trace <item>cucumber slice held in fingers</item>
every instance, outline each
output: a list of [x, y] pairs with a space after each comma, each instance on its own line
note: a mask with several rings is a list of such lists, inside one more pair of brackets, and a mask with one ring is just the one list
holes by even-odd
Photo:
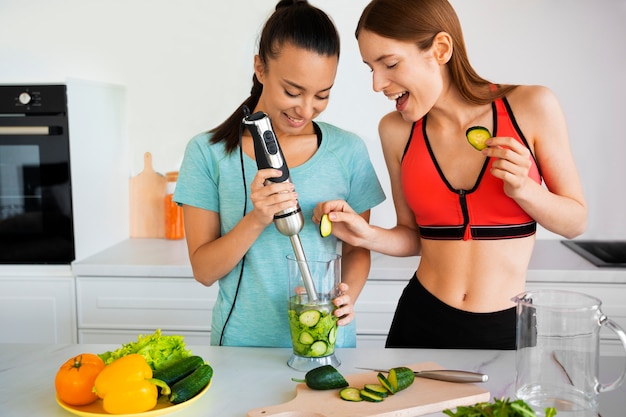
[[491, 139], [491, 134], [487, 128], [480, 126], [474, 126], [467, 129], [466, 134], [467, 139], [470, 144], [476, 149], [480, 151], [487, 147], [486, 142], [490, 137]]
[[321, 237], [323, 238], [327, 237], [331, 234], [332, 230], [332, 223], [329, 218], [328, 214], [325, 214], [321, 217], [319, 229]]

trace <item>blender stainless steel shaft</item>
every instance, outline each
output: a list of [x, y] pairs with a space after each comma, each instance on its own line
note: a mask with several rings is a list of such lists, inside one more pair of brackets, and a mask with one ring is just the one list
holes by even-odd
[[[251, 115], [247, 114], [242, 121], [250, 132], [253, 138], [255, 156], [258, 169], [273, 168], [281, 171], [281, 176], [266, 180], [277, 183], [291, 182], [288, 168], [268, 115], [263, 112], [257, 112]], [[310, 301], [317, 301], [318, 297], [298, 233], [302, 230], [304, 220], [300, 206], [296, 204], [295, 206], [279, 212], [274, 215], [274, 225], [280, 233], [290, 238], [294, 253], [299, 266], [305, 288]]]

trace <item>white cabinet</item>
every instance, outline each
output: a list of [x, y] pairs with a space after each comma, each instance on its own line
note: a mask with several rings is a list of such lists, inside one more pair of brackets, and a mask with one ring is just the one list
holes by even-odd
[[390, 327], [396, 307], [398, 301], [402, 292], [408, 281], [380, 281], [369, 279], [364, 287], [355, 305], [355, 316], [357, 331], [357, 343], [359, 347], [384, 347], [388, 331]]
[[217, 296], [218, 286], [204, 287], [192, 278], [142, 277], [127, 277], [123, 276], [105, 277], [84, 277], [80, 276], [76, 278], [77, 293], [78, 327], [79, 343], [126, 343], [136, 339], [138, 334], [150, 334], [160, 328], [164, 334], [179, 334], [185, 336], [186, 344], [209, 344], [212, 309]]
[[76, 327], [75, 288], [71, 267], [67, 266], [10, 266], [0, 266], [0, 343], [54, 343], [58, 344], [73, 343], [77, 342]]

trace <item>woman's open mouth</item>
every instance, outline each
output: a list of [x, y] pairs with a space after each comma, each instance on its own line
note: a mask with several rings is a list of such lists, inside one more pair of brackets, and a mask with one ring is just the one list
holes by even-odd
[[395, 100], [396, 102], [396, 110], [401, 112], [404, 108], [408, 99], [409, 95], [410, 94], [406, 91], [400, 93], [388, 96], [389, 100]]

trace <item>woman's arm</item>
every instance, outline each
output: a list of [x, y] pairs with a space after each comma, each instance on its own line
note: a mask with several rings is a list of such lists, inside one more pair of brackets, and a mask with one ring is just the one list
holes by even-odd
[[[338, 325], [347, 325], [352, 321], [355, 315], [354, 306], [367, 280], [369, 274], [371, 263], [370, 251], [368, 249], [351, 246], [351, 245], [342, 241], [342, 284], [340, 287], [342, 294], [333, 301], [338, 308], [335, 312], [336, 316], [340, 317]], [[369, 222], [370, 214], [369, 210], [359, 215], [367, 222]]]
[[583, 233], [587, 222], [587, 208], [579, 176], [571, 151], [565, 118], [556, 96], [548, 88], [536, 86], [520, 86], [511, 93], [509, 100], [517, 121], [537, 159], [546, 187], [538, 184], [528, 177], [529, 159], [528, 150], [510, 138], [493, 138], [489, 147], [482, 152], [486, 155], [500, 159], [493, 164], [492, 174], [503, 180], [505, 193], [512, 198], [532, 217], [544, 228], [567, 238], [573, 238]]
[[266, 186], [264, 184], [266, 179], [280, 175], [280, 171], [271, 169], [265, 169], [258, 171], [250, 186], [250, 198], [253, 204], [253, 209], [249, 212], [225, 235], [221, 236], [219, 213], [186, 205], [184, 207], [184, 215], [185, 231], [189, 255], [194, 276], [196, 280], [205, 285], [209, 286], [228, 274], [235, 267], [266, 227], [272, 223], [274, 214], [294, 206], [297, 202], [297, 196], [291, 183], [272, 183]]
[[396, 214], [396, 226], [390, 229], [369, 224], [343, 200], [336, 200], [328, 201], [318, 204], [314, 210], [313, 221], [318, 224], [323, 214], [328, 214], [330, 219], [333, 223], [332, 233], [341, 240], [353, 246], [367, 249], [392, 256], [409, 256], [420, 255], [420, 243], [419, 232], [412, 212], [405, 200], [401, 184], [401, 161], [403, 152], [410, 134], [411, 124], [404, 121], [399, 114], [394, 112], [387, 115], [381, 121], [379, 129], [383, 151], [391, 182], [392, 192]]

